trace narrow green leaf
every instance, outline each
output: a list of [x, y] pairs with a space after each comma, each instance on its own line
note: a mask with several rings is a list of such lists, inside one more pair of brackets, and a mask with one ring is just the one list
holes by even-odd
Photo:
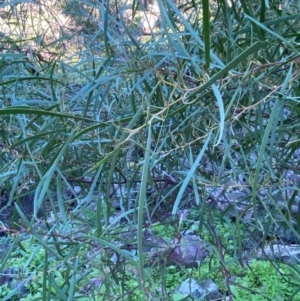
[[77, 116], [69, 115], [60, 113], [52, 112], [45, 110], [33, 109], [25, 107], [17, 106], [19, 107], [13, 107], [0, 109], [0, 115], [7, 115], [11, 114], [13, 115], [24, 114], [28, 114], [42, 116], [56, 116], [56, 117], [72, 119], [77, 120], [82, 120], [88, 122], [95, 122], [95, 121], [90, 119]]
[[46, 173], [43, 176], [36, 189], [36, 192], [34, 198], [34, 219], [38, 219], [37, 215], [40, 207], [48, 190], [49, 190], [49, 185], [55, 171], [59, 162], [66, 151], [70, 144], [73, 140], [75, 134], [73, 133], [62, 146], [59, 151], [54, 158], [53, 162], [51, 162], [50, 167]]
[[263, 159], [269, 154], [265, 154], [265, 150], [268, 142], [269, 140], [269, 136], [272, 129], [272, 127], [276, 127], [276, 124], [274, 124], [274, 120], [275, 120], [278, 113], [278, 109], [279, 109], [283, 100], [281, 95], [284, 95], [284, 92], [292, 75], [292, 65], [291, 65], [288, 72], [280, 91], [280, 95], [277, 98], [268, 121], [261, 143], [258, 155], [252, 186], [252, 199], [255, 221], [256, 222], [258, 221], [257, 214], [257, 210], [256, 201], [258, 190], [258, 181], [260, 173], [262, 169], [262, 167]]
[[47, 294], [49, 291], [47, 289], [47, 284], [49, 271], [48, 266], [49, 260], [48, 262], [49, 257], [48, 259], [49, 254], [48, 254], [47, 250], [45, 250], [44, 265], [43, 272], [42, 291], [42, 296], [43, 300], [49, 300], [49, 298], [47, 298]]
[[144, 293], [146, 299], [145, 286], [144, 263], [143, 237], [143, 226], [144, 207], [147, 200], [146, 192], [147, 188], [149, 169], [150, 153], [152, 138], [151, 127], [149, 124], [148, 131], [147, 144], [145, 154], [145, 158], [143, 168], [141, 183], [140, 185], [138, 211], [138, 229], [137, 231], [138, 247], [139, 269], [140, 273], [141, 289]]
[[203, 25], [205, 52], [205, 64], [206, 69], [209, 69], [210, 67], [210, 54], [211, 50], [210, 43], [210, 9], [209, 0], [202, 0], [203, 14]]
[[288, 46], [292, 48], [291, 49], [295, 51], [295, 53], [299, 54], [299, 51], [295, 48], [293, 44], [282, 36], [273, 31], [267, 27], [263, 24], [262, 24], [258, 21], [250, 16], [246, 15], [246, 19], [247, 18], [257, 25], [257, 26], [261, 28], [265, 31], [269, 33], [274, 36], [280, 40]]
[[[253, 11], [251, 3], [248, 2], [250, 1], [240, 0], [243, 8], [246, 14], [253, 17], [254, 20], [255, 15], [254, 11]], [[256, 23], [251, 24], [253, 25], [254, 32], [256, 33], [260, 41], [263, 41], [263, 37], [260, 30], [259, 29], [256, 24]]]
[[[166, 0], [168, 4], [173, 10], [178, 17], [179, 17], [181, 22], [183, 23], [187, 30], [195, 40], [198, 44], [200, 47], [204, 49], [204, 43], [201, 39], [198, 33], [192, 28], [191, 24], [188, 19], [183, 16], [182, 13], [176, 6], [173, 2], [172, 0]], [[224, 68], [224, 63], [219, 59], [217, 55], [215, 55], [211, 50], [210, 56], [213, 61], [218, 65], [218, 68]], [[157, 2], [159, 3], [162, 1], [160, 0]]]
[[172, 215], [176, 215], [183, 195], [189, 182], [194, 174], [199, 165], [200, 161], [204, 154], [208, 145], [211, 136], [211, 132], [210, 132], [207, 137], [205, 142], [200, 152], [195, 161], [188, 172], [186, 178], [185, 176], [184, 182], [183, 182], [176, 198], [175, 202], [173, 206]]
[[240, 63], [254, 52], [259, 50], [263, 45], [263, 43], [261, 42], [257, 42], [244, 51], [237, 57], [229, 63], [223, 68], [218, 72], [204, 84], [190, 94], [188, 96], [189, 99], [192, 98], [203, 91], [208, 88], [218, 80], [221, 78], [230, 71], [237, 65]]
[[220, 118], [219, 131], [218, 129], [219, 135], [219, 137], [216, 144], [214, 145], [217, 146], [221, 141], [223, 136], [225, 121], [225, 114], [223, 100], [220, 92], [218, 88], [215, 84], [212, 84], [212, 89], [215, 96], [216, 97], [219, 109]]
[[[127, 130], [121, 137], [119, 140], [119, 147], [114, 150], [107, 155], [99, 162], [86, 173], [88, 173], [92, 172], [96, 170], [102, 165], [108, 161], [108, 160], [114, 156], [115, 156], [115, 162], [117, 159], [117, 157], [121, 149], [120, 147], [127, 137], [128, 137], [129, 133]], [[143, 108], [141, 106], [136, 113], [132, 118], [132, 119], [129, 124], [126, 128], [129, 130], [131, 130], [138, 122], [143, 112]], [[110, 175], [111, 180], [110, 178], [109, 180], [111, 183], [112, 179], [112, 175]], [[112, 166], [114, 167], [115, 163], [113, 163]], [[111, 169], [112, 170], [114, 171], [114, 168]]]

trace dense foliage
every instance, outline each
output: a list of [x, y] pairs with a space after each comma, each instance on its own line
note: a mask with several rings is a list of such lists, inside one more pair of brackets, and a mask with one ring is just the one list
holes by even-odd
[[[0, 264], [0, 271], [6, 275], [8, 267], [17, 270], [18, 277], [15, 287], [6, 283], [0, 287], [1, 300], [19, 300], [20, 286], [24, 281], [29, 295], [22, 300], [150, 300], [180, 300], [175, 291], [181, 277], [214, 278], [224, 297], [228, 296], [234, 300], [276, 300], [300, 300], [298, 285], [300, 266], [278, 262], [270, 256], [264, 261], [252, 261], [243, 271], [244, 257], [275, 242], [285, 245], [298, 244], [300, 227], [298, 206], [299, 200], [299, 75], [300, 1], [261, 1], [206, 0], [178, 2], [167, 0], [148, 3], [149, 15], [144, 2], [79, 1], [75, 0], [54, 1], [40, 0], [35, 2], [3, 1], [0, 5], [0, 48], [0, 225], [4, 243], [7, 247]], [[178, 270], [173, 267], [159, 267], [159, 261], [149, 267], [143, 247], [143, 231], [148, 228], [158, 235], [172, 239], [191, 229], [212, 245], [212, 253], [199, 269]], [[136, 253], [123, 248], [120, 236], [135, 232]], [[182, 219], [185, 209], [191, 214], [187, 220]]]

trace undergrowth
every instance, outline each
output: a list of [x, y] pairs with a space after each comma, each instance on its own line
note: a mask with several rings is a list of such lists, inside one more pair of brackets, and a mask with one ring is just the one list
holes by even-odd
[[[138, 26], [145, 26], [150, 17], [142, 2], [76, 1], [13, 1], [0, 2], [0, 41], [0, 223], [1, 234], [9, 236], [0, 266], [1, 293], [3, 301], [15, 298], [49, 300], [148, 300], [152, 298], [180, 298], [177, 288], [189, 276], [199, 280], [211, 279], [216, 282], [223, 296], [229, 300], [298, 299], [299, 265], [278, 264], [277, 259], [255, 260], [256, 251], [276, 242], [286, 246], [299, 243], [299, 100], [299, 1], [244, 1], [207, 0], [175, 3], [169, 0], [155, 2], [158, 18], [146, 37], [141, 35]], [[190, 234], [197, 236], [210, 245], [211, 253], [197, 269], [169, 266], [162, 260], [149, 267], [143, 235], [149, 229], [157, 236], [168, 242]], [[190, 217], [184, 218], [185, 211], [191, 212]], [[128, 242], [123, 236], [129, 234]]]

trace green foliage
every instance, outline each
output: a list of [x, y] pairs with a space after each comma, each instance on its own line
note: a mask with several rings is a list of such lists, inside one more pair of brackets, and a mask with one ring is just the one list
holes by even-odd
[[[249, 300], [288, 300], [294, 293], [298, 287], [298, 283], [295, 282], [287, 266], [281, 264], [276, 268], [270, 261], [262, 261], [254, 260], [250, 262], [250, 267], [243, 270], [244, 276], [241, 278], [237, 278], [236, 284], [233, 284], [231, 288], [236, 301]], [[300, 300], [300, 293], [293, 296], [292, 300]]]
[[[227, 270], [240, 277], [236, 262], [244, 251], [246, 243], [260, 237], [255, 247], [263, 247], [274, 235], [273, 227], [285, 228], [292, 232], [293, 243], [299, 243], [300, 220], [298, 211], [299, 173], [298, 163], [299, 125], [299, 8], [294, 1], [213, 1], [205, 0], [179, 3], [158, 0], [159, 25], [151, 28], [147, 37], [141, 35], [135, 20], [149, 19], [140, 2], [106, 1], [42, 1], [31, 3], [27, 1], [4, 1], [1, 5], [0, 35], [1, 45], [0, 68], [0, 205], [1, 232], [16, 235], [1, 264], [0, 272], [9, 266], [16, 266], [20, 279], [35, 279], [28, 284], [30, 292], [27, 298], [70, 300], [75, 297], [100, 299], [147, 300], [168, 288], [171, 292], [189, 272], [198, 279], [214, 277], [225, 294], [230, 294]], [[192, 224], [197, 234], [212, 245], [211, 259], [197, 270], [180, 272], [171, 267], [158, 270], [144, 266], [143, 230], [150, 227], [159, 236], [174, 239]], [[231, 285], [232, 292], [239, 298], [276, 298], [275, 292], [285, 300], [296, 289], [292, 284], [289, 288], [283, 276], [290, 277], [286, 268], [259, 261], [250, 263], [254, 274], [246, 270], [243, 278], [235, 280], [239, 285]], [[120, 245], [120, 232], [136, 230], [137, 253], [128, 251]], [[180, 210], [195, 207], [195, 219], [185, 222], [179, 214]], [[101, 279], [101, 287], [82, 292], [92, 277]], [[1, 287], [2, 297], [7, 299], [15, 297], [6, 284]], [[242, 200], [227, 196], [241, 191], [245, 194]], [[256, 292], [252, 295], [240, 286], [252, 287]], [[19, 241], [24, 232], [29, 236], [29, 240]]]
[[165, 224], [161, 224], [153, 225], [151, 228], [151, 229], [156, 236], [168, 239], [174, 239], [176, 236], [176, 230], [174, 226], [169, 223]]
[[12, 290], [7, 286], [9, 285], [5, 284], [1, 286], [0, 287], [0, 295], [2, 298], [8, 295], [8, 293]]

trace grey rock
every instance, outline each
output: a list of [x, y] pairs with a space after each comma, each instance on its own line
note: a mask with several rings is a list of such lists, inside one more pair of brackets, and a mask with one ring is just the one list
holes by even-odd
[[290, 264], [299, 264], [300, 260], [300, 249], [299, 245], [288, 245], [274, 244], [272, 245], [268, 245], [263, 248], [264, 249], [260, 249], [254, 254], [252, 254], [252, 257], [259, 259], [265, 259], [274, 258]]
[[[172, 241], [168, 241], [153, 234], [152, 230], [145, 230], [143, 234], [143, 252], [147, 255], [150, 264], [154, 262], [166, 263], [168, 265], [191, 268], [192, 267], [198, 267], [199, 263], [203, 261], [210, 253], [208, 245], [196, 235], [187, 235]], [[123, 243], [121, 247], [128, 250], [137, 249], [137, 243], [136, 230], [124, 234], [120, 237]]]
[[92, 287], [97, 288], [99, 288], [102, 284], [103, 283], [102, 279], [98, 278], [92, 278], [90, 281]]
[[217, 285], [210, 279], [200, 282], [199, 282], [193, 278], [191, 278], [184, 281], [179, 288], [178, 291], [183, 297], [187, 297], [189, 296], [197, 300], [217, 300], [222, 297], [222, 296], [219, 291]]
[[194, 278], [190, 278], [190, 279], [185, 280], [181, 285], [178, 291], [181, 294], [185, 297], [190, 296], [194, 298], [200, 299], [201, 298], [204, 296], [205, 296], [205, 290], [201, 287], [200, 283], [195, 280]]
[[177, 242], [169, 254], [168, 259], [168, 263], [171, 265], [177, 265], [177, 266], [190, 268], [194, 267], [198, 267], [199, 263], [205, 259], [209, 254], [209, 249], [206, 243], [197, 236], [193, 235], [189, 235], [187, 236], [183, 236], [180, 241]]
[[200, 282], [201, 287], [205, 290], [207, 295], [206, 294], [206, 299], [209, 300], [221, 300], [222, 296], [222, 295], [219, 291], [218, 286], [210, 279], [205, 280]]

